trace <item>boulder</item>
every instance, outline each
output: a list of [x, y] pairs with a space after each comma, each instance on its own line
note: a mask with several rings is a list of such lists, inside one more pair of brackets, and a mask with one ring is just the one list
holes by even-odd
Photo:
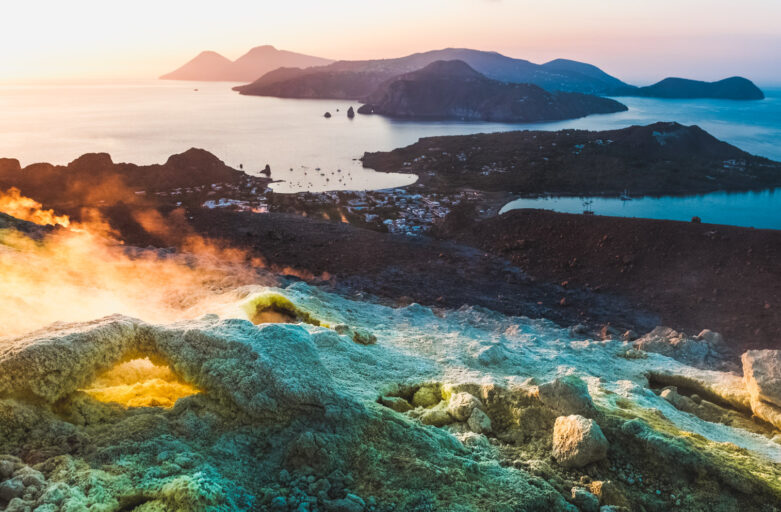
[[21, 479], [22, 478], [16, 478], [0, 483], [0, 500], [4, 500], [5, 502], [9, 502], [15, 498], [21, 497], [25, 491], [25, 487]]
[[420, 417], [420, 421], [424, 424], [440, 427], [453, 423], [453, 419], [444, 407], [435, 407], [425, 411]]
[[703, 340], [713, 346], [723, 346], [725, 345], [723, 336], [720, 333], [712, 331], [708, 329], [704, 329], [694, 338], [698, 340]]
[[552, 453], [557, 462], [564, 467], [582, 467], [590, 463], [604, 459], [607, 454], [608, 442], [597, 423], [593, 420], [577, 415], [559, 416], [554, 424]]
[[746, 387], [753, 400], [760, 400], [781, 407], [781, 350], [752, 350], [744, 353], [741, 358]]
[[571, 502], [578, 507], [579, 510], [583, 512], [599, 512], [600, 505], [599, 504], [599, 498], [583, 487], [573, 487], [571, 490]]
[[465, 392], [453, 394], [448, 405], [448, 412], [455, 420], [463, 422], [468, 420], [472, 414], [473, 410], [477, 408], [483, 409], [483, 405], [481, 401], [473, 395]]
[[593, 481], [588, 485], [588, 489], [599, 499], [599, 502], [606, 506], [610, 506], [625, 507], [629, 506], [629, 502], [618, 486], [612, 480], [607, 480], [605, 481]]
[[697, 408], [697, 404], [689, 397], [679, 394], [676, 387], [672, 386], [668, 386], [661, 391], [660, 396], [678, 409], [690, 413], [694, 413]]
[[413, 408], [406, 399], [400, 397], [386, 396], [382, 396], [380, 399], [380, 403], [385, 406], [395, 411], [400, 413], [404, 413], [409, 411], [413, 409]]
[[590, 395], [586, 383], [576, 376], [569, 375], [541, 385], [538, 388], [538, 395], [543, 404], [549, 407], [559, 413], [567, 415], [576, 414], [593, 417], [597, 412]]
[[689, 365], [710, 368], [723, 361], [724, 355], [728, 350], [722, 336], [718, 333], [705, 329], [696, 337], [692, 338], [681, 332], [676, 331], [668, 327], [658, 326], [651, 331], [633, 342], [634, 348], [648, 352], [658, 353], [675, 359]]
[[492, 427], [491, 420], [485, 412], [479, 408], [474, 408], [469, 418], [468, 417], [467, 424], [472, 432], [480, 434], [486, 434], [492, 432]]
[[353, 107], [351, 106], [350, 106], [347, 111], [347, 117], [350, 118], [354, 118], [355, 116], [355, 112]]
[[0, 481], [4, 481], [12, 476], [15, 468], [13, 462], [9, 460], [0, 460]]

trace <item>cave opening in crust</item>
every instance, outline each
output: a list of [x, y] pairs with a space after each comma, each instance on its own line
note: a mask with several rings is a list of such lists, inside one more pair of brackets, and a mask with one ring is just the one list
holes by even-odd
[[247, 306], [246, 310], [249, 316], [250, 321], [255, 324], [278, 323], [305, 323], [317, 326], [322, 326], [326, 327], [328, 326], [316, 318], [306, 311], [298, 307], [289, 299], [281, 295], [272, 293], [259, 296], [252, 300]]
[[166, 365], [157, 365], [148, 358], [137, 358], [117, 365], [111, 369], [101, 374], [87, 387], [81, 390], [97, 400], [103, 402], [117, 403], [125, 407], [157, 407], [172, 408], [178, 399], [199, 393], [198, 389], [189, 384], [184, 382]]

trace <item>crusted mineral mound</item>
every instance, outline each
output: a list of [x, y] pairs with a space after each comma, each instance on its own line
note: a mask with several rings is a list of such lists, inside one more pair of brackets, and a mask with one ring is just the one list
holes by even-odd
[[740, 375], [697, 369], [658, 353], [647, 353], [619, 340], [580, 340], [552, 324], [467, 307], [457, 311], [434, 311], [416, 304], [398, 309], [346, 298], [298, 283], [283, 289], [254, 286], [240, 289], [241, 300], [220, 305], [219, 314], [170, 325], [155, 325], [119, 315], [81, 324], [56, 324], [24, 336], [0, 338], [0, 507], [9, 510], [191, 510], [372, 511], [592, 510], [601, 505], [632, 510], [768, 510], [766, 505], [781, 503], [781, 448], [773, 439], [778, 430], [751, 417], [751, 396]]
[[[264, 324], [258, 327], [245, 320], [220, 320], [210, 317], [183, 325], [160, 327], [119, 316], [84, 324], [64, 325], [3, 342], [0, 354], [0, 454], [0, 503], [12, 510], [78, 510], [99, 506], [111, 510], [289, 510], [307, 503], [307, 510], [375, 510], [378, 498], [408, 510], [438, 497], [445, 504], [451, 499], [472, 500], [471, 509], [482, 509], [484, 500], [524, 504], [532, 509], [564, 510], [568, 505], [552, 487], [529, 482], [530, 476], [496, 467], [481, 471], [461, 444], [443, 431], [431, 430], [377, 405], [364, 406], [338, 389], [318, 355], [315, 339], [325, 337], [337, 342], [355, 343], [323, 329], [315, 337], [300, 325]], [[80, 390], [113, 366], [143, 355], [203, 391], [179, 400], [173, 408], [131, 407], [102, 403]], [[479, 484], [487, 494], [468, 494]]]

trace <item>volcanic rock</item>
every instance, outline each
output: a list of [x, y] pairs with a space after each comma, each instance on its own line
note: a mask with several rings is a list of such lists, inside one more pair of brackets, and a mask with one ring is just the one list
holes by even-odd
[[480, 434], [486, 434], [492, 432], [492, 424], [489, 417], [482, 409], [474, 408], [467, 421], [469, 428], [474, 432]]
[[781, 350], [754, 350], [745, 352], [742, 356], [742, 361], [746, 386], [753, 397], [781, 406]]
[[568, 415], [577, 414], [589, 417], [593, 417], [597, 412], [585, 382], [576, 376], [571, 375], [558, 378], [553, 381], [543, 384], [538, 387], [539, 398], [543, 404], [560, 413]]
[[380, 403], [385, 406], [395, 411], [400, 413], [404, 413], [409, 411], [413, 409], [413, 408], [408, 401], [401, 397], [384, 396], [380, 398]]
[[605, 458], [607, 454], [608, 442], [597, 423], [593, 420], [577, 415], [557, 417], [554, 425], [552, 453], [557, 462], [564, 467], [580, 467]]
[[599, 512], [599, 498], [583, 487], [573, 487], [571, 490], [572, 503], [576, 505], [581, 512]]
[[676, 331], [668, 327], [658, 326], [645, 335], [634, 341], [633, 346], [639, 350], [658, 353], [673, 358], [690, 365], [701, 367], [712, 367], [723, 359], [724, 354], [728, 350], [721, 335], [717, 333], [707, 330], [702, 331], [696, 338], [692, 338], [681, 332]]
[[480, 400], [473, 395], [465, 392], [461, 392], [453, 395], [450, 400], [447, 409], [451, 416], [458, 421], [467, 421], [472, 414], [473, 410], [477, 408], [483, 409], [484, 407]]
[[420, 419], [423, 424], [441, 427], [449, 424], [453, 422], [453, 418], [444, 406], [441, 405], [425, 410], [420, 417]]

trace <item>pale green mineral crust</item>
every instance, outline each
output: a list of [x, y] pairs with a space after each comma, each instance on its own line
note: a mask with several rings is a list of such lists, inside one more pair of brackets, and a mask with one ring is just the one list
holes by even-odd
[[[781, 505], [781, 446], [774, 441], [775, 427], [751, 418], [757, 402], [776, 408], [773, 372], [755, 373], [776, 365], [752, 359], [754, 373], [745, 380], [736, 374], [703, 370], [623, 342], [575, 339], [552, 323], [505, 316], [475, 308], [435, 313], [417, 304], [395, 309], [368, 302], [352, 301], [299, 283], [284, 289], [246, 289], [241, 302], [218, 308], [221, 314], [163, 327], [120, 316], [79, 324], [57, 324], [19, 338], [0, 338], [0, 507], [10, 511], [159, 510], [384, 511], [591, 511], [607, 506], [615, 510], [772, 511]], [[116, 365], [147, 356], [199, 392], [178, 399], [172, 407], [131, 407], [98, 401], [83, 391]], [[630, 349], [643, 357], [625, 357]]]

